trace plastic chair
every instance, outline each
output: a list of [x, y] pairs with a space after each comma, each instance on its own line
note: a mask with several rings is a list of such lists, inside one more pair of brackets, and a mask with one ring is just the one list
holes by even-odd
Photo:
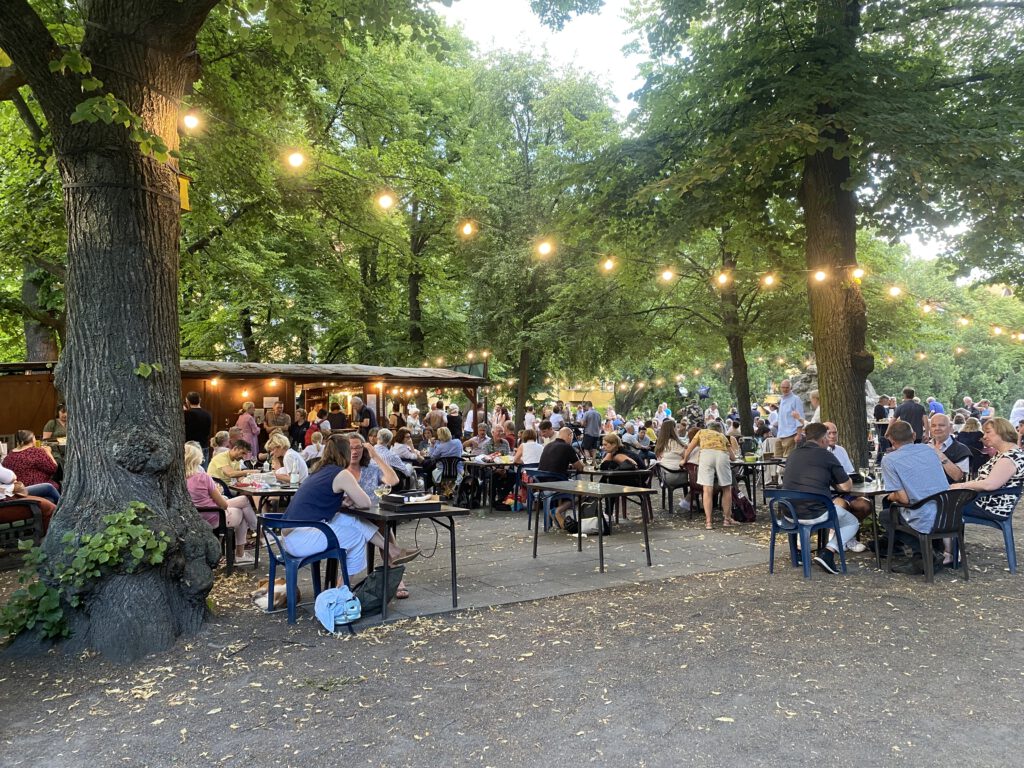
[[[771, 536], [769, 554], [769, 574], [774, 573], [775, 542], [778, 533], [786, 533], [789, 538], [791, 561], [793, 568], [797, 566], [797, 540], [799, 536], [800, 544], [799, 552], [802, 562], [804, 579], [811, 579], [811, 534], [817, 531], [830, 529], [835, 532], [839, 551], [841, 570], [843, 574], [847, 572], [843, 542], [841, 535], [837, 511], [830, 496], [782, 489], [769, 490], [766, 493], [771, 521]], [[799, 519], [794, 504], [797, 501], [809, 501], [821, 503], [827, 510], [827, 516], [805, 521]], [[778, 514], [777, 505], [781, 505], [787, 510], [783, 515]]]
[[[951, 537], [955, 539], [954, 552], [963, 549], [965, 519], [963, 513], [964, 506], [976, 497], [976, 492], [969, 490], [960, 489], [943, 491], [924, 498], [913, 504], [904, 505], [893, 502], [889, 507], [889, 513], [887, 553], [888, 570], [892, 573], [894, 544], [896, 533], [901, 532], [917, 539], [922, 556], [926, 582], [934, 582], [934, 568], [931, 542], [936, 539]], [[936, 505], [936, 515], [931, 531], [923, 533], [904, 523], [899, 513], [900, 509], [918, 509], [933, 501]], [[961, 563], [965, 581], [969, 578], [965, 552]]]
[[[307, 565], [311, 565], [311, 577], [314, 600], [321, 591], [320, 561], [334, 559], [339, 560], [344, 585], [350, 586], [347, 567], [346, 550], [341, 548], [334, 532], [327, 523], [316, 521], [306, 521], [284, 520], [281, 514], [265, 514], [258, 517], [267, 546], [269, 563], [268, 584], [268, 612], [271, 612], [274, 601], [274, 590], [276, 569], [279, 564], [285, 567], [288, 624], [296, 624], [298, 571]], [[291, 555], [284, 549], [280, 531], [296, 527], [304, 527], [315, 528], [325, 534], [327, 544], [325, 550], [301, 558]], [[335, 585], [332, 579], [331, 587]]]
[[220, 542], [226, 562], [225, 574], [230, 576], [233, 572], [235, 563], [235, 550], [236, 546], [235, 529], [228, 526], [226, 522], [226, 511], [218, 507], [196, 507], [197, 513], [212, 513], [218, 515], [218, 524], [210, 527]]
[[454, 499], [456, 487], [461, 479], [461, 473], [459, 469], [462, 463], [462, 457], [450, 456], [452, 457], [441, 457], [436, 459], [436, 466], [440, 466], [442, 470], [441, 478], [436, 483], [438, 489], [439, 495], [449, 499]]
[[549, 530], [552, 516], [551, 509], [552, 502], [567, 499], [574, 499], [571, 495], [545, 491], [535, 492], [531, 484], [538, 482], [551, 482], [568, 481], [568, 476], [563, 473], [541, 471], [533, 467], [528, 468], [524, 467], [524, 471], [527, 476], [527, 497], [526, 502], [528, 517], [528, 531], [533, 526], [533, 511], [538, 498], [542, 503], [542, 507], [545, 532]]
[[683, 468], [676, 470], [668, 469], [657, 463], [653, 465], [658, 478], [661, 491], [662, 507], [670, 513], [674, 513], [674, 491], [678, 489], [687, 490], [689, 486], [689, 472]]
[[[1003, 520], [999, 521], [988, 518], [974, 516], [970, 514], [970, 508], [963, 513], [963, 523], [984, 526], [1001, 530], [1003, 534], [1006, 553], [1010, 573], [1015, 575], [1017, 568], [1015, 546], [1012, 527], [1012, 512]], [[1016, 498], [1014, 506], [1019, 502], [1024, 487], [999, 489], [989, 492], [982, 492], [977, 494], [978, 498], [994, 495], [1013, 494]], [[954, 562], [956, 562], [957, 553], [954, 544]]]

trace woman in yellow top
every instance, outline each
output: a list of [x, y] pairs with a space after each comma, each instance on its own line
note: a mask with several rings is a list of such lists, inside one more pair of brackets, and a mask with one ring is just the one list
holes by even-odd
[[706, 428], [699, 431], [689, 443], [683, 457], [684, 464], [692, 451], [699, 447], [700, 451], [697, 480], [703, 490], [703, 504], [706, 517], [706, 529], [712, 529], [712, 515], [714, 486], [717, 479], [722, 491], [723, 522], [725, 526], [739, 525], [731, 517], [732, 499], [732, 470], [729, 462], [735, 457], [733, 446], [723, 433], [721, 424], [712, 421]]

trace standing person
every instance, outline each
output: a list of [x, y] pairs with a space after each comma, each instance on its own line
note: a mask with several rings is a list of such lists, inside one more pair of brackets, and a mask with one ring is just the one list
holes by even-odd
[[564, 426], [564, 418], [562, 412], [562, 406], [556, 403], [552, 411], [551, 418], [549, 419], [552, 429], [557, 430]]
[[695, 449], [700, 448], [697, 482], [702, 486], [703, 496], [703, 503], [706, 519], [706, 529], [712, 529], [712, 519], [714, 488], [716, 480], [721, 489], [723, 520], [724, 526], [739, 525], [731, 516], [732, 504], [732, 486], [733, 478], [730, 462], [735, 459], [734, 450], [722, 431], [722, 424], [713, 420], [705, 429], [699, 430], [686, 448], [683, 457], [683, 463]]
[[667, 408], [667, 403], [662, 402], [658, 406], [656, 411], [652, 418], [653, 425], [656, 430], [660, 428], [661, 423], [668, 417]]
[[896, 408], [894, 419], [909, 423], [915, 434], [914, 443], [921, 443], [928, 438], [927, 411], [924, 406], [915, 401], [915, 389], [906, 386], [903, 390], [904, 401]]
[[437, 430], [443, 427], [447, 427], [447, 421], [442, 400], [437, 400], [433, 405], [430, 411], [424, 418], [424, 426], [429, 428], [436, 434]]
[[943, 404], [933, 397], [928, 397], [926, 401], [928, 409], [930, 415], [938, 413], [944, 415], [945, 411]]
[[67, 432], [67, 418], [68, 414], [66, 406], [63, 403], [58, 406], [56, 417], [48, 421], [43, 427], [42, 436], [43, 440], [66, 438]]
[[288, 430], [288, 434], [293, 448], [301, 451], [305, 444], [305, 435], [310, 426], [307, 416], [307, 411], [302, 408], [297, 408], [295, 412], [295, 418]]
[[719, 406], [716, 402], [712, 402], [710, 406], [705, 410], [704, 415], [705, 424], [718, 420], [720, 416]]
[[[784, 468], [783, 489], [828, 496], [832, 496], [832, 489], [847, 493], [852, 487], [852, 481], [834, 454], [827, 450], [827, 427], [820, 423], [810, 423], [805, 430], [805, 441], [790, 452]], [[835, 561], [835, 556], [839, 551], [839, 544], [833, 531], [825, 548], [818, 551], [813, 561], [830, 574], [840, 573]], [[823, 504], [813, 501], [798, 501], [793, 503], [800, 521], [823, 520], [827, 517], [827, 510]], [[854, 540], [859, 529], [859, 522], [855, 516], [845, 509], [836, 507], [842, 541], [846, 542]]]
[[330, 404], [330, 412], [326, 418], [330, 425], [330, 430], [345, 430], [349, 428], [349, 416], [341, 409], [341, 405], [336, 401]]
[[816, 389], [810, 391], [808, 394], [812, 409], [812, 415], [810, 419], [810, 423], [817, 423], [821, 421], [820, 412], [820, 392]]
[[389, 417], [389, 427], [393, 433], [406, 426], [406, 420], [402, 413], [402, 407], [400, 401], [393, 401], [392, 412]]
[[582, 419], [583, 432], [583, 442], [582, 446], [585, 457], [593, 459], [599, 446], [602, 433], [602, 423], [601, 416], [590, 401], [585, 401], [582, 406], [585, 408]]
[[269, 413], [266, 415], [265, 422], [268, 433], [276, 429], [281, 430], [287, 437], [292, 421], [291, 417], [284, 411], [284, 403], [278, 400], [272, 407]]
[[876, 443], [877, 448], [876, 455], [876, 465], [880, 464], [883, 457], [889, 447], [888, 441], [885, 436], [889, 423], [889, 412], [888, 414], [889, 398], [885, 395], [880, 395], [878, 401], [874, 407], [872, 415], [875, 429]]
[[409, 404], [407, 410], [406, 427], [414, 438], [422, 432], [422, 424], [419, 417], [419, 408], [414, 404]]
[[537, 420], [535, 413], [535, 409], [533, 405], [529, 405], [525, 407], [524, 422], [524, 429], [534, 430]]
[[242, 430], [242, 439], [247, 441], [250, 446], [250, 454], [253, 458], [257, 458], [259, 453], [259, 443], [260, 429], [254, 417], [255, 405], [253, 401], [248, 401], [243, 404], [241, 412], [235, 424]]
[[363, 400], [359, 397], [352, 397], [352, 403], [353, 415], [352, 426], [358, 428], [359, 433], [365, 440], [369, 435], [370, 429], [374, 429], [378, 427], [376, 416], [372, 409], [365, 405]]
[[804, 407], [801, 399], [792, 392], [791, 380], [785, 378], [780, 384], [781, 397], [778, 406], [778, 428], [777, 435], [778, 439], [775, 449], [775, 456], [779, 458], [787, 458], [796, 446], [796, 435], [805, 418], [804, 413]]
[[1014, 426], [1019, 425], [1021, 421], [1024, 421], [1024, 399], [1017, 399], [1011, 409], [1009, 420]]
[[457, 437], [463, 435], [463, 431], [462, 418], [460, 414], [460, 410], [457, 404], [453, 403], [449, 405], [446, 421], [446, 425], [452, 435]]
[[212, 432], [212, 416], [208, 411], [201, 407], [201, 398], [199, 392], [191, 391], [186, 395], [184, 416], [185, 432], [185, 442], [195, 442], [202, 446], [203, 464], [208, 464], [210, 456], [209, 444]]

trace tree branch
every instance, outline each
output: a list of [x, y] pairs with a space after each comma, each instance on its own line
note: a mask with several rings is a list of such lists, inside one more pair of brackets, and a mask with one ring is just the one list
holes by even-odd
[[22, 316], [30, 318], [40, 324], [59, 332], [63, 333], [64, 325], [60, 318], [44, 311], [31, 308], [19, 299], [8, 294], [0, 293], [0, 309]]
[[244, 204], [235, 210], [220, 224], [214, 227], [205, 235], [194, 242], [186, 248], [185, 252], [191, 255], [203, 250], [210, 245], [210, 243], [236, 222], [254, 206], [251, 204]]
[[0, 101], [11, 99], [14, 94], [17, 94], [19, 88], [27, 83], [24, 74], [15, 66], [0, 68]]
[[10, 58], [23, 77], [22, 83], [30, 85], [53, 126], [56, 122], [55, 118], [63, 118], [73, 109], [76, 101], [77, 82], [75, 78], [55, 75], [49, 71], [49, 62], [60, 57], [60, 47], [36, 12], [26, 0], [6, 0], [0, 6], [0, 46]]

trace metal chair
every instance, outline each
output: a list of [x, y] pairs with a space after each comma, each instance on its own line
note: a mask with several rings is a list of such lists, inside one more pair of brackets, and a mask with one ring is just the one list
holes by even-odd
[[674, 491], [680, 489], [686, 492], [689, 487], [689, 472], [684, 468], [673, 470], [666, 468], [657, 463], [653, 465], [658, 478], [661, 491], [662, 508], [671, 513], [674, 512]]
[[218, 507], [196, 507], [198, 514], [207, 513], [216, 514], [219, 522], [215, 526], [211, 524], [212, 532], [218, 537], [226, 563], [225, 574], [229, 576], [233, 573], [235, 562], [235, 550], [236, 546], [235, 529], [228, 526], [226, 522], [226, 511]]
[[[976, 492], [969, 490], [959, 489], [939, 492], [911, 504], [903, 505], [894, 502], [889, 505], [889, 513], [887, 554], [888, 570], [892, 573], [894, 544], [897, 533], [903, 533], [917, 539], [921, 552], [926, 582], [934, 582], [934, 568], [931, 541], [949, 537], [955, 538], [954, 553], [963, 548], [965, 519], [963, 513], [964, 506], [976, 497]], [[925, 534], [904, 523], [899, 513], [901, 509], [918, 509], [929, 503], [936, 503], [936, 515], [931, 530]], [[961, 563], [966, 581], [969, 577], [965, 552]], [[957, 563], [955, 554], [953, 563]]]
[[[281, 564], [285, 569], [288, 624], [296, 624], [298, 585], [298, 570], [310, 564], [314, 600], [321, 591], [320, 561], [333, 559], [339, 561], [344, 585], [350, 587], [345, 548], [341, 548], [334, 532], [326, 523], [318, 521], [306, 521], [284, 520], [283, 515], [270, 513], [257, 517], [267, 546], [269, 563], [268, 584], [268, 613], [273, 610], [276, 567]], [[285, 550], [280, 533], [283, 529], [305, 527], [315, 528], [325, 534], [327, 544], [325, 550], [301, 558], [291, 555]], [[329, 579], [330, 586], [336, 586], [336, 579]]]
[[[964, 509], [963, 519], [964, 523], [984, 526], [1001, 530], [1003, 534], [1006, 553], [1010, 573], [1015, 575], [1017, 568], [1015, 546], [1012, 527], [1012, 511], [1005, 519], [998, 521], [988, 518], [971, 515], [971, 508]], [[1014, 508], [1019, 501], [1024, 487], [1006, 488], [976, 494], [979, 498], [985, 496], [1009, 494], [1015, 495], [1016, 499]], [[954, 562], [957, 562], [956, 546], [954, 543]]]
[[[791, 561], [793, 567], [798, 567], [797, 537], [800, 542], [799, 554], [802, 562], [804, 579], [811, 579], [811, 535], [816, 531], [830, 529], [835, 532], [838, 546], [842, 574], [847, 572], [844, 549], [838, 518], [838, 514], [830, 496], [782, 489], [773, 490], [769, 489], [766, 493], [771, 521], [771, 536], [769, 554], [769, 573], [774, 573], [775, 542], [778, 533], [786, 533], [789, 538]], [[806, 501], [820, 503], [827, 511], [813, 519], [802, 520], [798, 517], [794, 502]], [[787, 510], [783, 515], [778, 514], [777, 505], [781, 505]]]

